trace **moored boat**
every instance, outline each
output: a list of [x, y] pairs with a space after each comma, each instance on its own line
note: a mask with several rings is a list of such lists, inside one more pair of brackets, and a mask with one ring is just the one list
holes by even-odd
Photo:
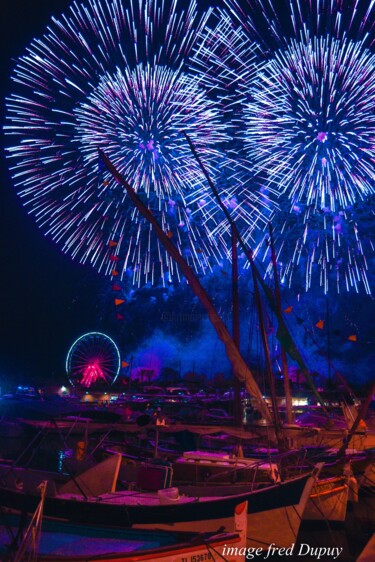
[[[102, 463], [62, 485], [52, 478], [47, 478], [47, 492], [44, 504], [44, 518], [56, 518], [74, 523], [78, 522], [124, 528], [154, 528], [178, 531], [201, 531], [216, 532], [220, 529], [231, 530], [231, 518], [236, 505], [248, 501], [248, 525], [247, 532], [249, 545], [264, 546], [264, 515], [273, 517], [274, 528], [270, 541], [275, 543], [276, 523], [280, 523], [280, 541], [289, 546], [298, 533], [301, 515], [320, 467], [287, 480], [256, 489], [247, 484], [232, 486], [185, 486], [164, 489], [161, 481], [143, 475], [143, 489], [137, 489], [133, 486], [125, 490], [116, 489], [117, 478], [121, 460], [119, 456], [112, 459], [112, 469], [106, 463], [104, 471]], [[0, 475], [0, 505], [20, 513], [33, 513], [38, 506], [38, 487], [43, 478], [39, 472], [6, 467]], [[288, 537], [282, 523], [290, 529], [290, 518], [298, 512], [292, 534]]]
[[307, 521], [318, 520], [332, 521], [341, 522], [345, 521], [350, 488], [348, 478], [344, 475], [336, 477], [317, 479], [314, 485], [305, 509], [303, 513], [303, 520]]
[[[22, 519], [14, 515], [6, 516], [7, 528], [0, 526], [0, 557], [5, 556], [13, 560], [29, 559], [33, 556], [40, 562], [85, 562], [89, 559], [98, 562], [156, 562], [183, 562], [187, 560], [223, 560], [223, 553], [227, 562], [236, 562], [240, 559], [239, 552], [243, 552], [246, 547], [246, 529], [247, 507], [246, 502], [236, 505], [232, 519], [232, 531], [223, 533], [166, 532], [152, 529], [147, 532], [131, 529], [114, 529], [106, 527], [90, 526], [83, 524], [70, 524], [59, 521], [43, 520], [38, 521], [38, 515], [33, 517], [19, 541], [9, 544], [10, 536], [16, 537], [22, 525]], [[42, 514], [44, 500], [41, 499], [37, 511]]]
[[359, 479], [359, 484], [361, 488], [374, 489], [375, 489], [375, 460], [372, 460], [365, 468]]

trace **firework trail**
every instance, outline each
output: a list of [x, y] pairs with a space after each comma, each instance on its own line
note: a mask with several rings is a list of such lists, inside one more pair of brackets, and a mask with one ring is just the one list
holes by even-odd
[[243, 106], [243, 119], [237, 130], [237, 135], [243, 142], [243, 148], [253, 175], [252, 184], [278, 195], [279, 211], [275, 211], [273, 219], [283, 279], [289, 284], [303, 285], [306, 290], [318, 282], [326, 293], [333, 283], [337, 289], [371, 292], [368, 276], [367, 251], [372, 254], [374, 249], [371, 239], [372, 216], [371, 202], [375, 186], [374, 156], [375, 152], [375, 92], [374, 17], [373, 2], [355, 2], [354, 10], [342, 1], [312, 0], [308, 2], [275, 2], [259, 0], [251, 3], [227, 0], [233, 16], [242, 23], [248, 39], [239, 48], [239, 53], [246, 51], [248, 42], [257, 41], [263, 52], [263, 63], [257, 64], [255, 73], [244, 72], [239, 84], [238, 100]]
[[19, 59], [12, 75], [14, 92], [7, 100], [7, 121], [5, 129], [9, 146], [7, 152], [16, 189], [29, 212], [34, 215], [40, 228], [68, 253], [83, 263], [89, 263], [102, 273], [131, 278], [137, 285], [171, 281], [179, 273], [148, 226], [133, 208], [122, 189], [98, 163], [97, 150], [101, 146], [117, 168], [140, 194], [196, 271], [205, 272], [223, 253], [219, 236], [208, 241], [207, 226], [195, 219], [186, 204], [186, 194], [202, 184], [202, 175], [181, 132], [188, 132], [213, 176], [223, 158], [222, 146], [229, 138], [216, 106], [207, 96], [198, 79], [187, 72], [187, 62], [197, 34], [206, 24], [210, 11], [200, 16], [193, 1], [184, 12], [177, 1], [133, 0], [126, 7], [121, 0], [74, 2], [67, 14], [53, 20], [45, 35], [31, 43], [26, 54]]
[[[245, 179], [252, 176], [246, 159], [241, 157], [243, 141], [237, 137], [238, 125], [244, 121], [240, 103], [246, 99], [241, 92], [245, 91], [248, 83], [255, 77], [262, 57], [262, 53], [256, 43], [250, 44], [246, 32], [232, 21], [229, 15], [224, 10], [216, 10], [210, 21], [210, 25], [202, 28], [189, 65], [199, 77], [201, 82], [214, 100], [226, 122], [231, 138], [230, 144], [227, 148], [228, 161], [223, 164], [220, 175], [217, 176], [216, 186], [222, 200], [241, 232], [243, 238], [250, 246], [255, 243], [257, 231], [267, 226], [271, 214], [276, 206], [271, 190], [257, 190]], [[230, 226], [223, 215], [208, 186], [194, 190], [188, 194], [188, 201], [198, 205], [196, 213], [208, 228], [212, 236], [227, 239], [230, 234]]]
[[256, 41], [262, 49], [265, 56], [272, 57], [274, 52], [283, 47], [288, 46], [291, 39], [299, 39], [304, 36], [323, 36], [328, 34], [338, 39], [349, 37], [354, 40], [364, 41], [367, 47], [373, 46], [375, 42], [373, 31], [375, 21], [374, 0], [252, 0], [225, 0], [224, 2], [234, 20], [242, 26], [251, 41]]

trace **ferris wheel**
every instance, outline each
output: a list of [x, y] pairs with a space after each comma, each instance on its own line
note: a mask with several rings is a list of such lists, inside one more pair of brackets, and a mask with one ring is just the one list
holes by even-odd
[[89, 388], [98, 384], [113, 384], [117, 378], [120, 371], [121, 363], [120, 354], [117, 345], [109, 336], [99, 332], [89, 332], [78, 338], [73, 344], [69, 350], [66, 360], [66, 373], [72, 385]]

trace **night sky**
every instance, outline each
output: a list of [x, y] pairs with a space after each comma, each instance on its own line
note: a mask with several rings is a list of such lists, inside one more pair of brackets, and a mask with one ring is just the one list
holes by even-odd
[[[127, 315], [125, 325], [116, 322], [109, 282], [89, 267], [80, 265], [64, 254], [56, 244], [46, 238], [23, 207], [13, 188], [2, 149], [0, 203], [1, 215], [1, 292], [0, 385], [4, 388], [15, 382], [65, 382], [64, 364], [67, 351], [77, 337], [91, 330], [105, 331], [121, 344], [121, 351], [124, 361], [133, 356], [136, 364], [157, 362], [159, 366], [168, 366], [165, 357], [170, 357], [169, 366], [184, 371], [200, 369], [211, 375], [219, 371], [230, 372], [221, 345], [217, 343], [198, 306], [184, 293], [182, 311], [196, 313], [197, 322], [191, 322], [191, 316], [184, 326], [176, 325], [179, 320], [177, 300], [181, 301], [179, 294], [169, 305], [162, 305], [158, 295], [141, 294], [145, 304], [133, 304]], [[330, 293], [328, 304], [331, 314], [331, 357], [347, 380], [365, 382], [373, 378], [374, 344], [374, 299], [363, 295], [339, 296]], [[2, 7], [1, 58], [1, 96], [4, 109], [4, 99], [11, 91], [10, 73], [15, 61], [34, 37], [42, 34], [52, 14], [57, 16], [71, 4], [68, 0], [36, 0], [6, 0]], [[327, 300], [320, 292], [315, 295], [313, 291], [297, 300], [294, 292], [284, 294], [286, 306], [294, 305], [294, 324], [300, 329], [298, 340], [313, 360], [312, 369], [326, 371], [324, 353], [327, 343], [327, 336], [315, 328], [315, 323], [326, 316]], [[248, 349], [247, 338], [249, 332], [251, 304], [247, 302], [243, 307], [247, 314], [243, 329], [244, 348]], [[144, 320], [149, 301], [153, 303], [150, 313], [150, 323]], [[221, 302], [229, 295], [228, 286], [221, 287]], [[311, 330], [316, 341], [314, 345], [306, 335], [306, 329]], [[164, 362], [155, 357], [154, 350], [164, 355]], [[357, 342], [350, 342], [347, 337], [356, 334]]]
[[[100, 280], [97, 274], [89, 268], [76, 264], [53, 243], [45, 238], [21, 204], [12, 186], [2, 150], [1, 219], [1, 330], [0, 374], [5, 384], [8, 378], [27, 382], [30, 376], [45, 379], [59, 377], [64, 381], [64, 363], [65, 355], [74, 338], [89, 330], [97, 329], [96, 297]], [[59, 15], [71, 2], [60, 0], [40, 0], [36, 3], [18, 0], [8, 1], [2, 7], [1, 55], [2, 59], [1, 100], [10, 92], [10, 72], [17, 57], [22, 54], [32, 38], [43, 32], [52, 14]]]

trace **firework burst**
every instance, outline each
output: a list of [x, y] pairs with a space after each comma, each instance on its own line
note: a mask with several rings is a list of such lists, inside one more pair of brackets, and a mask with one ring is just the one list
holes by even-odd
[[[278, 263], [282, 284], [294, 288], [297, 294], [318, 285], [326, 292], [335, 287], [338, 293], [344, 290], [357, 292], [364, 291], [371, 295], [371, 282], [369, 278], [369, 265], [367, 255], [373, 256], [375, 247], [370, 234], [373, 230], [374, 212], [368, 209], [373, 204], [373, 196], [364, 203], [357, 203], [346, 210], [335, 213], [328, 211], [312, 211], [308, 216], [296, 210], [292, 213], [288, 211], [288, 203], [279, 206], [284, 210], [279, 211], [273, 222], [277, 225], [276, 240]], [[267, 276], [273, 276], [268, 247], [268, 234], [264, 234], [254, 251], [259, 256], [266, 265]]]
[[245, 147], [252, 157], [255, 173], [260, 174], [278, 193], [287, 193], [293, 207], [299, 203], [319, 209], [328, 208], [333, 211], [345, 208], [373, 193], [375, 176], [374, 163], [375, 116], [373, 109], [375, 101], [375, 56], [362, 48], [361, 44], [327, 38], [315, 38], [305, 45], [293, 40], [289, 48], [279, 53], [259, 71], [257, 77], [249, 87], [249, 100], [245, 105], [246, 132]]
[[374, 0], [231, 0], [224, 0], [234, 20], [238, 22], [246, 32], [250, 41], [256, 41], [262, 49], [265, 57], [273, 57], [274, 52], [283, 47], [288, 46], [292, 38], [299, 39], [304, 36], [324, 36], [328, 34], [339, 39], [348, 37], [354, 40], [364, 41], [368, 47], [374, 46], [375, 40], [373, 32], [375, 20]]
[[250, 4], [227, 0], [247, 34], [247, 43], [257, 39], [263, 50], [263, 64], [258, 64], [255, 75], [244, 72], [239, 88], [243, 111], [243, 122], [236, 133], [243, 141], [246, 157], [254, 175], [252, 181], [278, 196], [279, 209], [273, 218], [283, 274], [290, 285], [296, 272], [305, 277], [303, 285], [308, 290], [317, 279], [327, 293], [332, 278], [337, 288], [358, 291], [361, 285], [369, 294], [368, 267], [365, 251], [374, 252], [371, 240], [371, 221], [366, 221], [358, 210], [369, 204], [375, 188], [374, 156], [375, 152], [375, 58], [372, 48], [374, 14], [365, 2], [356, 2], [355, 10], [351, 10], [340, 1], [303, 3], [293, 0], [287, 3], [257, 2]]
[[[252, 176], [248, 168], [248, 162], [241, 157], [243, 141], [237, 135], [238, 124], [244, 122], [241, 110], [241, 98], [248, 82], [255, 76], [261, 59], [261, 51], [255, 43], [249, 44], [246, 32], [232, 21], [229, 15], [222, 10], [216, 10], [210, 21], [211, 25], [207, 25], [200, 31], [199, 36], [190, 65], [218, 107], [226, 122], [231, 135], [231, 142], [227, 149], [228, 161], [224, 163], [220, 174], [217, 178], [216, 187], [226, 208], [236, 222], [244, 240], [252, 245], [255, 241], [257, 231], [267, 225], [275, 204], [270, 191], [253, 189], [253, 185], [244, 178]], [[187, 199], [198, 206], [196, 213], [207, 226], [213, 238], [226, 239], [230, 236], [230, 227], [208, 186], [191, 191]]]
[[184, 139], [182, 131], [189, 132], [208, 168], [214, 176], [223, 155], [221, 147], [228, 139], [226, 127], [219, 118], [219, 110], [207, 97], [197, 78], [187, 73], [186, 66], [196, 36], [206, 23], [209, 13], [198, 17], [195, 2], [186, 11], [180, 10], [177, 1], [133, 0], [126, 10], [121, 0], [101, 2], [89, 0], [85, 3], [74, 3], [68, 13], [54, 20], [43, 37], [33, 41], [24, 56], [20, 58], [13, 73], [14, 93], [7, 99], [7, 123], [5, 131], [12, 146], [7, 149], [14, 181], [19, 195], [44, 232], [60, 244], [65, 252], [109, 275], [132, 276], [133, 282], [139, 284], [171, 280], [177, 272], [168, 256], [162, 249], [148, 226], [133, 208], [123, 190], [98, 164], [97, 149], [101, 147], [154, 213], [158, 213], [161, 224], [197, 271], [205, 271], [222, 253], [218, 239], [207, 242], [207, 227], [198, 223], [186, 205], [186, 193], [202, 184], [202, 175]]

